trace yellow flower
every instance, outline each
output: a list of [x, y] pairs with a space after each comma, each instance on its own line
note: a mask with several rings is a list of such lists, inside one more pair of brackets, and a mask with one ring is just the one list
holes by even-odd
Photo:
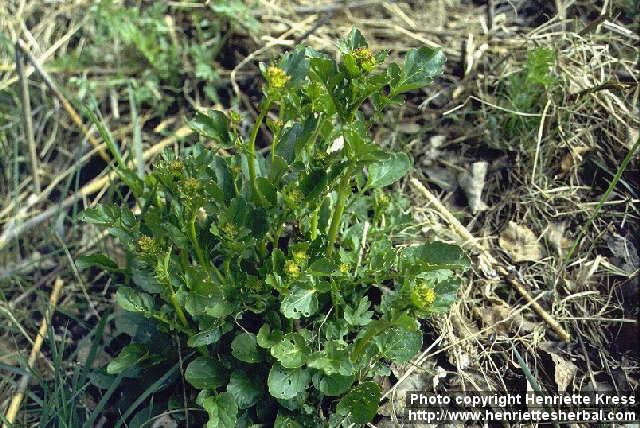
[[292, 255], [293, 259], [296, 264], [304, 264], [308, 259], [306, 252], [302, 250], [297, 250], [299, 251], [293, 251]]
[[170, 173], [175, 176], [179, 176], [183, 173], [184, 166], [183, 162], [179, 160], [174, 160], [169, 163], [168, 168]]
[[269, 86], [274, 89], [282, 89], [290, 78], [283, 69], [276, 66], [269, 66], [266, 71], [266, 75], [265, 77]]
[[341, 263], [339, 267], [340, 272], [344, 274], [348, 273], [350, 268], [348, 264], [344, 263]]
[[223, 233], [225, 238], [232, 240], [238, 233], [238, 229], [233, 223], [227, 222], [220, 226], [220, 229]]
[[363, 71], [367, 73], [371, 72], [376, 66], [376, 61], [374, 56], [370, 49], [362, 47], [363, 48], [358, 48], [352, 51], [351, 53], [355, 60], [358, 67]]
[[286, 190], [284, 195], [285, 203], [291, 208], [296, 208], [303, 199], [303, 194], [299, 189], [295, 188], [291, 188]]
[[138, 239], [136, 243], [138, 252], [145, 256], [155, 256], [161, 253], [160, 247], [154, 238], [147, 236], [143, 236]]
[[197, 179], [193, 178], [186, 178], [182, 183], [182, 191], [187, 195], [195, 195], [200, 189], [200, 183]]
[[228, 115], [230, 120], [230, 121], [234, 126], [239, 124], [240, 123], [242, 118], [240, 114], [236, 111], [235, 110], [231, 110]]
[[300, 273], [300, 269], [299, 265], [292, 260], [287, 260], [286, 259], [284, 268], [286, 275], [290, 278], [296, 278], [298, 277]]
[[425, 310], [435, 302], [437, 296], [435, 290], [429, 285], [425, 283], [420, 283], [415, 286], [412, 291], [411, 295], [411, 299], [414, 305], [420, 309]]

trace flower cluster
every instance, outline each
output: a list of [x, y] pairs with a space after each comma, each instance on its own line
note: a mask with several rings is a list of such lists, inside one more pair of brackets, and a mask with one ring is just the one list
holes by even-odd
[[283, 69], [276, 66], [270, 66], [266, 68], [265, 78], [269, 87], [272, 89], [282, 89], [290, 78]]
[[151, 237], [145, 235], [136, 240], [136, 249], [141, 256], [150, 258], [160, 255], [162, 251], [161, 247], [155, 239]]
[[411, 299], [413, 304], [418, 308], [422, 310], [426, 310], [435, 302], [436, 298], [436, 293], [434, 289], [431, 285], [424, 282], [420, 282], [414, 287], [411, 293]]
[[351, 53], [355, 60], [357, 66], [362, 72], [366, 73], [370, 73], [374, 69], [376, 65], [376, 61], [374, 56], [370, 49], [362, 47], [363, 48], [358, 48], [352, 51]]

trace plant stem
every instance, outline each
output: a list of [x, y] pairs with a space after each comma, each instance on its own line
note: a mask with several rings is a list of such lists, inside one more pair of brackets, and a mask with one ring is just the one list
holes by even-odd
[[216, 267], [216, 266], [211, 263], [207, 262], [204, 256], [204, 253], [197, 239], [195, 224], [197, 218], [195, 214], [194, 214], [190, 222], [190, 230], [191, 240], [195, 250], [197, 259], [200, 265], [204, 267], [209, 274], [214, 273], [221, 282], [224, 282], [224, 277]]
[[310, 233], [310, 237], [312, 242], [313, 241], [317, 238], [318, 232], [318, 224], [320, 207], [314, 210], [314, 211], [311, 218]]
[[191, 329], [189, 325], [189, 323], [181, 307], [180, 306], [176, 296], [175, 292], [172, 292], [170, 298], [171, 302], [175, 309], [177, 314], [178, 318], [185, 328], [190, 331]]
[[260, 111], [253, 128], [250, 137], [248, 147], [249, 153], [249, 157], [248, 161], [250, 180], [252, 189], [255, 194], [259, 195], [256, 184], [256, 177], [255, 162], [256, 158], [255, 153], [255, 144], [258, 132], [262, 122], [264, 119], [269, 109], [271, 104], [271, 99], [267, 97], [261, 107]]
[[340, 181], [338, 191], [338, 196], [332, 218], [328, 235], [328, 242], [326, 250], [327, 257], [332, 254], [334, 245], [336, 241], [338, 229], [339, 229], [341, 218], [343, 214], [347, 198], [351, 192], [350, 182], [351, 176], [351, 167], [347, 167], [345, 174]]
[[605, 192], [599, 201], [590, 217], [588, 219], [583, 225], [578, 236], [574, 241], [571, 247], [564, 257], [563, 263], [568, 263], [585, 235], [587, 230], [592, 224], [599, 213], [602, 207], [607, 200], [622, 176], [632, 158], [634, 157], [636, 152], [640, 147], [640, 138], [638, 138], [625, 157], [619, 167], [616, 173]]
[[197, 217], [194, 213], [190, 222], [190, 228], [191, 240], [193, 244], [196, 254], [198, 261], [203, 267], [209, 271], [208, 265], [205, 260], [203, 251], [197, 240], [196, 230], [195, 225]]
[[[273, 137], [270, 154], [271, 156], [271, 162], [272, 168], [275, 161], [275, 157], [276, 149], [278, 141], [278, 136], [279, 132], [275, 134], [274, 133]], [[282, 107], [279, 109], [279, 113], [278, 118], [280, 122], [282, 122], [284, 114], [284, 110]]]

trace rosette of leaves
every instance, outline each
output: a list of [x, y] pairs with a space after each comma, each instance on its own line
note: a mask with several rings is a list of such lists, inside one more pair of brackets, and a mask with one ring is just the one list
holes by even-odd
[[[118, 271], [123, 281], [116, 294], [120, 307], [155, 325], [157, 334], [178, 334], [183, 348], [194, 348], [195, 356], [189, 361], [184, 376], [197, 392], [191, 398], [208, 412], [208, 427], [248, 426], [252, 424], [283, 426], [348, 426], [368, 423], [376, 415], [381, 391], [375, 380], [390, 373], [389, 363], [407, 363], [423, 347], [420, 320], [447, 309], [455, 298], [459, 272], [470, 264], [459, 248], [439, 242], [412, 244], [391, 238], [411, 223], [406, 199], [383, 190], [402, 178], [413, 166], [407, 153], [385, 151], [371, 139], [370, 129], [385, 107], [402, 102], [402, 94], [426, 86], [443, 71], [444, 56], [440, 50], [425, 47], [408, 51], [403, 63], [385, 64], [385, 54], [371, 52], [360, 32], [355, 29], [338, 43], [339, 59], [300, 45], [276, 62], [263, 68], [266, 82], [259, 116], [251, 133], [246, 137], [237, 132], [237, 117], [220, 112], [198, 113], [192, 124], [209, 146], [198, 144], [179, 159], [167, 152], [143, 180], [121, 168], [122, 178], [138, 199], [140, 213], [134, 215], [128, 207], [100, 206], [83, 212], [85, 221], [107, 227], [128, 252], [127, 266], [119, 267], [105, 256], [91, 256], [85, 261]], [[107, 367], [112, 373], [158, 363], [159, 359], [178, 360], [178, 350], [153, 351], [153, 338], [141, 334]], [[270, 110], [279, 119], [266, 121], [274, 139], [264, 155], [255, 150], [258, 129]], [[376, 111], [367, 117], [360, 106], [368, 101]], [[218, 155], [215, 147], [224, 147], [229, 155]]]

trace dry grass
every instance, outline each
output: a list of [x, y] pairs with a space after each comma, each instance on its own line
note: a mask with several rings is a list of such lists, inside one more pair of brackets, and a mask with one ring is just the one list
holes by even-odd
[[[250, 54], [234, 59], [235, 68], [220, 72], [220, 85], [238, 94], [245, 110], [251, 112], [250, 78], [258, 73], [256, 64], [301, 41], [319, 49], [334, 50], [333, 40], [357, 24], [376, 49], [388, 49], [392, 56], [422, 44], [442, 46], [448, 58], [446, 74], [427, 92], [418, 94], [402, 112], [388, 117], [377, 138], [383, 143], [407, 144], [420, 168], [416, 174], [503, 268], [513, 266], [508, 278], [491, 276], [476, 257], [476, 268], [461, 291], [461, 298], [448, 317], [434, 321], [436, 340], [409, 372], [399, 367], [393, 393], [418, 388], [500, 390], [528, 385], [513, 350], [519, 353], [539, 384], [548, 388], [637, 390], [640, 371], [638, 348], [638, 293], [639, 167], [637, 154], [596, 216], [592, 215], [621, 163], [639, 136], [638, 16], [631, 13], [632, 4], [608, 2], [597, 8], [589, 2], [540, 2], [520, 0], [511, 2], [444, 0], [397, 2], [355, 0], [346, 9], [342, 2], [260, 1], [258, 8], [262, 31], [245, 40]], [[109, 168], [97, 159], [76, 125], [31, 67], [27, 67], [40, 191], [34, 191], [34, 174], [24, 134], [14, 58], [3, 50], [0, 59], [0, 149], [0, 363], [15, 367], [25, 360], [38, 327], [38, 311], [45, 307], [54, 277], [63, 276], [67, 285], [60, 306], [83, 323], [91, 324], [91, 313], [111, 307], [104, 278], [87, 278], [73, 269], [72, 259], [95, 246], [109, 246], [99, 235], [67, 217], [96, 201], [111, 197]], [[109, 86], [110, 70], [104, 65], [79, 69], [60, 69], [47, 64], [82, 47], [85, 40], [76, 36], [87, 18], [81, 12], [90, 2], [77, 0], [63, 3], [9, 1], [0, 12], [0, 28], [8, 42], [22, 38], [53, 79], [70, 92], [78, 87], [67, 84], [71, 78], [87, 77], [107, 124], [133, 160], [134, 125], [131, 120], [126, 86]], [[162, 145], [178, 148], [187, 132], [182, 119], [209, 102], [185, 88], [180, 109], [165, 117], [148, 107], [139, 112], [140, 143], [149, 161]], [[527, 52], [543, 47], [553, 52], [554, 84], [524, 112], [516, 110], [508, 90], [526, 70]], [[407, 183], [404, 189], [415, 201], [415, 216], [424, 235], [463, 244], [473, 255], [475, 246], [461, 240], [443, 214]], [[507, 280], [516, 280], [542, 308], [572, 336], [566, 344]], [[0, 403], [8, 401], [17, 377], [4, 372], [0, 385]], [[486, 176], [465, 176], [465, 172], [486, 161]], [[392, 421], [400, 400], [392, 400], [382, 410]], [[511, 221], [516, 225], [513, 244], [504, 233]], [[192, 4], [173, 2], [176, 15]], [[51, 364], [45, 352], [43, 370]], [[197, 78], [184, 84], [195, 88]], [[576, 251], [566, 257], [575, 242]]]

